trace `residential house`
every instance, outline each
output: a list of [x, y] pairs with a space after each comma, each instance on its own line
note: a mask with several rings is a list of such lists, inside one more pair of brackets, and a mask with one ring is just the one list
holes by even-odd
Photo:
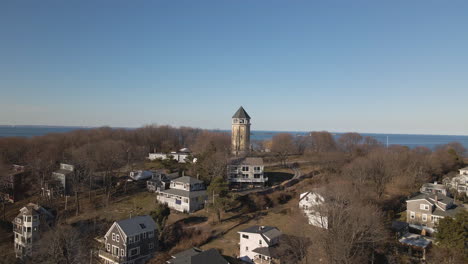
[[174, 151], [169, 153], [165, 153], [159, 152], [161, 153], [149, 153], [148, 159], [152, 161], [159, 159], [162, 160], [170, 159], [171, 158], [179, 163], [186, 163], [191, 160], [191, 156], [192, 156], [191, 152], [188, 148], [185, 148], [181, 149], [177, 152]]
[[69, 164], [61, 163], [60, 165], [60, 169], [52, 173], [51, 179], [49, 181], [45, 182], [42, 188], [42, 195], [48, 198], [53, 198], [59, 196], [69, 196], [73, 194], [73, 188], [72, 184], [74, 173], [74, 166]]
[[446, 186], [435, 181], [434, 183], [424, 183], [420, 189], [421, 194], [422, 193], [429, 194], [441, 194], [447, 196], [451, 195], [450, 194], [447, 190]]
[[41, 237], [41, 232], [46, 230], [54, 223], [54, 216], [52, 212], [36, 204], [30, 203], [21, 208], [19, 213], [12, 222], [14, 235], [14, 250], [17, 258], [23, 259], [27, 257], [33, 257], [37, 244]]
[[240, 236], [240, 252], [239, 257], [241, 260], [253, 263], [270, 263], [274, 257], [272, 255], [274, 246], [278, 245], [280, 238], [282, 234], [280, 230], [275, 227], [269, 226], [252, 226], [238, 232]]
[[157, 172], [159, 173], [155, 173], [151, 179], [147, 181], [147, 190], [150, 192], [157, 192], [165, 190], [169, 188], [171, 180], [175, 179], [179, 177], [179, 173], [178, 172], [167, 174], [166, 174], [162, 172]]
[[180, 212], [192, 213], [203, 208], [207, 199], [207, 194], [204, 183], [199, 180], [189, 176], [184, 176], [171, 180], [170, 185], [170, 189], [160, 190], [157, 194], [157, 200], [161, 203], [166, 204], [170, 208]]
[[12, 203], [18, 201], [22, 192], [21, 190], [22, 186], [22, 180], [25, 170], [24, 166], [17, 165], [13, 165], [4, 177], [0, 177], [0, 201], [6, 201]]
[[204, 251], [198, 248], [192, 248], [187, 250], [180, 252], [172, 256], [172, 259], [167, 261], [166, 263], [171, 264], [229, 264], [229, 262], [220, 254], [218, 250], [212, 248], [208, 250]]
[[452, 198], [446, 196], [441, 194], [420, 194], [411, 198], [406, 201], [407, 205], [407, 222], [415, 226], [419, 226], [433, 228], [439, 219], [446, 217], [451, 217], [455, 216], [458, 212], [466, 209], [461, 206], [455, 205]]
[[143, 216], [139, 216], [114, 222], [107, 232], [104, 237], [104, 250], [99, 250], [99, 256], [105, 264], [142, 264], [149, 260], [155, 252], [157, 247], [157, 235], [156, 224], [150, 216], [147, 215]]
[[302, 209], [307, 218], [310, 225], [313, 225], [318, 227], [328, 229], [328, 221], [327, 216], [322, 213], [320, 209], [325, 205], [323, 205], [325, 201], [324, 197], [320, 194], [318, 190], [314, 190], [316, 191], [311, 191], [300, 194], [299, 204], [299, 208]]
[[264, 174], [264, 166], [263, 159], [259, 157], [248, 157], [242, 158], [232, 159], [227, 167], [227, 178], [229, 183], [231, 187], [243, 189], [241, 188], [263, 187], [267, 183], [268, 179]]
[[466, 196], [468, 196], [468, 167], [459, 170], [459, 175], [456, 176], [452, 178], [445, 178], [443, 181], [447, 188], [450, 189], [456, 190], [456, 192], [461, 193], [465, 193]]

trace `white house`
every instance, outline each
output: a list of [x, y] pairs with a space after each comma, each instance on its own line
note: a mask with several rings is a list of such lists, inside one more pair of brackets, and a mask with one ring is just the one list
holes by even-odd
[[321, 213], [316, 210], [325, 203], [324, 197], [317, 192], [310, 191], [300, 194], [299, 206], [303, 211], [307, 218], [310, 225], [313, 225], [318, 227], [327, 229], [328, 225], [327, 216], [325, 216]]
[[438, 183], [436, 180], [434, 183], [424, 183], [420, 189], [421, 194], [422, 193], [431, 194], [436, 194], [436, 193], [445, 195], [446, 196], [450, 195], [450, 194], [447, 190], [446, 185]]
[[189, 176], [184, 176], [171, 180], [169, 187], [171, 189], [161, 190], [157, 193], [157, 200], [161, 203], [168, 205], [168, 207], [177, 211], [190, 213], [199, 210], [203, 208], [206, 200], [207, 200], [207, 194], [203, 182], [199, 180]]
[[162, 153], [149, 153], [148, 159], [153, 161], [154, 160], [159, 159], [163, 160], [171, 158], [175, 160], [179, 163], [186, 163], [189, 159], [191, 155], [190, 149], [186, 148], [182, 148], [184, 149], [180, 149], [178, 152]]
[[268, 261], [270, 257], [269, 257], [267, 253], [269, 248], [271, 248], [279, 243], [279, 240], [282, 234], [280, 230], [275, 227], [269, 226], [252, 226], [238, 232], [240, 236], [240, 251], [239, 258], [245, 261], [253, 263], [264, 261]]
[[444, 178], [443, 182], [447, 188], [456, 190], [459, 193], [465, 193], [467, 197], [468, 195], [468, 166], [464, 168], [459, 170], [459, 175], [456, 176], [452, 178]]

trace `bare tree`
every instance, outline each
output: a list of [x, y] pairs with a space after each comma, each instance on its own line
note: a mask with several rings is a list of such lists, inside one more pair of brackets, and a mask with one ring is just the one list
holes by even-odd
[[46, 233], [43, 238], [38, 241], [38, 250], [37, 259], [35, 259], [36, 263], [65, 264], [75, 264], [88, 263], [88, 258], [86, 258], [87, 252], [86, 244], [80, 236], [80, 233], [72, 227], [61, 225], [63, 226], [58, 226]]
[[341, 135], [338, 139], [338, 144], [342, 150], [348, 153], [350, 153], [354, 152], [358, 149], [362, 142], [363, 138], [359, 133], [346, 133]]
[[285, 166], [289, 155], [293, 154], [297, 151], [295, 143], [292, 135], [288, 133], [281, 133], [274, 135], [272, 139], [272, 147], [271, 151], [276, 154], [282, 165]]
[[377, 206], [361, 201], [356, 193], [345, 186], [339, 186], [331, 189], [325, 196], [325, 200], [326, 206], [320, 206], [314, 209], [321, 215], [326, 215], [328, 224], [328, 229], [320, 229], [311, 234], [314, 238], [315, 244], [322, 248], [329, 263], [336, 264], [341, 263], [349, 264], [353, 263], [368, 262], [367, 260], [372, 259], [372, 255], [377, 247], [383, 246], [388, 237], [387, 233], [384, 226], [385, 224], [383, 214]]

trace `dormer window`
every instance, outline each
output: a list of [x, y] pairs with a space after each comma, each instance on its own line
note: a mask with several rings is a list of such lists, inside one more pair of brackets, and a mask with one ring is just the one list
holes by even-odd
[[147, 227], [142, 223], [140, 224], [139, 224], [142, 229], [145, 229]]
[[421, 210], [425, 210], [428, 211], [429, 209], [429, 205], [425, 204], [421, 204], [420, 207]]

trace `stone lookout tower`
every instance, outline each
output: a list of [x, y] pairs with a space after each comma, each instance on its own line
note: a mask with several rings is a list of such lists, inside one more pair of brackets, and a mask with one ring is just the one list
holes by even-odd
[[241, 106], [233, 116], [232, 119], [232, 141], [231, 146], [232, 150], [232, 154], [238, 156], [247, 154], [250, 150], [250, 117], [247, 113], [242, 106]]

